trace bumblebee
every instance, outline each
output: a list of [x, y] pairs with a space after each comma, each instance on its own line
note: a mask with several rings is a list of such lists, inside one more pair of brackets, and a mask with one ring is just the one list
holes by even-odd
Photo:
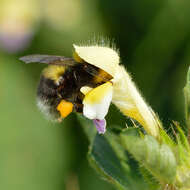
[[43, 63], [48, 65], [42, 72], [38, 86], [37, 91], [37, 104], [41, 111], [50, 119], [56, 121], [60, 121], [74, 111], [74, 112], [83, 113], [83, 103], [84, 94], [80, 91], [83, 86], [87, 87], [94, 88], [112, 79], [112, 76], [103, 70], [95, 66], [90, 64], [83, 60], [75, 54], [74, 54], [73, 58], [67, 58], [63, 56], [47, 55], [37, 55], [31, 55], [25, 56], [20, 58], [20, 60], [26, 63]]

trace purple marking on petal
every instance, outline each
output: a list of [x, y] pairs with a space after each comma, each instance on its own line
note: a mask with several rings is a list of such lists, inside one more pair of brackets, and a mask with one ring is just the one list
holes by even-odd
[[101, 120], [97, 119], [94, 119], [93, 122], [96, 127], [97, 130], [99, 134], [104, 134], [106, 131], [106, 120], [105, 119]]

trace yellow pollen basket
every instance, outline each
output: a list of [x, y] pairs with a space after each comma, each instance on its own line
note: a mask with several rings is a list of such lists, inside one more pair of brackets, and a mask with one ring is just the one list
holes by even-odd
[[58, 105], [56, 109], [60, 112], [62, 118], [64, 118], [68, 116], [73, 110], [73, 104], [70, 102], [64, 101], [66, 100], [61, 100], [61, 101]]
[[86, 94], [84, 99], [83, 102], [84, 103], [93, 104], [100, 103], [105, 96], [110, 92], [113, 90], [113, 86], [111, 82], [107, 82], [91, 90]]

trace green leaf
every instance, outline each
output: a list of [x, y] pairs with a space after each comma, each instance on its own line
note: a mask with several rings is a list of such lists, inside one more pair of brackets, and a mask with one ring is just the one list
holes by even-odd
[[188, 140], [180, 126], [176, 124], [176, 125], [178, 132], [178, 143], [180, 141], [183, 146], [184, 147], [186, 151], [190, 153], [190, 146]]
[[173, 138], [169, 136], [166, 131], [162, 128], [159, 129], [160, 131], [161, 142], [167, 144], [170, 148], [175, 149], [176, 148], [176, 144], [174, 140], [171, 139]]
[[178, 132], [177, 137], [176, 135], [177, 139], [177, 156], [178, 166], [182, 166], [182, 165], [189, 168], [190, 166], [190, 146], [188, 142], [188, 140], [183, 131], [180, 127], [180, 126], [176, 124], [176, 125]]
[[174, 181], [176, 173], [176, 160], [174, 155], [172, 151], [168, 145], [164, 144], [160, 145], [154, 137], [147, 135], [143, 138], [138, 137], [133, 135], [127, 135], [126, 132], [124, 136], [124, 134], [121, 135], [122, 141], [126, 149], [132, 154], [134, 158], [144, 166], [148, 171], [152, 173], [152, 174], [157, 180], [163, 184], [167, 184], [166, 183], [170, 184]]
[[152, 190], [156, 190], [160, 189], [160, 185], [156, 179], [154, 177], [145, 167], [142, 166], [139, 168], [141, 173], [142, 174], [144, 179], [148, 184], [150, 188], [148, 188]]
[[94, 142], [88, 155], [89, 155], [89, 159], [92, 164], [97, 170], [100, 174], [102, 174], [105, 178], [118, 187], [122, 189], [131, 190], [135, 190], [140, 189], [142, 190], [149, 189], [147, 184], [144, 181], [141, 175], [137, 173], [136, 166], [134, 165], [127, 165], [126, 163], [122, 163], [121, 161], [113, 149], [110, 144], [106, 139], [105, 136], [97, 135], [95, 136]]
[[[110, 127], [107, 127], [107, 131], [104, 136], [98, 135], [95, 127], [91, 121], [77, 114], [77, 117], [84, 130], [84, 131], [89, 139], [90, 143], [90, 147], [88, 155], [88, 158], [91, 165], [104, 179], [113, 184], [118, 188], [116, 189], [125, 190], [134, 190], [138, 189], [145, 190], [149, 189], [150, 190], [155, 190], [155, 185], [153, 189], [152, 182], [148, 183], [144, 180], [143, 175], [142, 175], [138, 164], [129, 154], [122, 146], [120, 142], [121, 142], [120, 136], [117, 131], [115, 134]], [[136, 136], [139, 135], [138, 129], [133, 128], [129, 128], [128, 131], [132, 135]]]
[[81, 125], [84, 131], [87, 136], [90, 143], [92, 143], [94, 139], [94, 136], [95, 138], [97, 132], [95, 126], [93, 124], [92, 120], [90, 120], [86, 118], [80, 114], [77, 114], [77, 119]]
[[187, 127], [190, 128], [190, 67], [187, 74], [187, 79], [186, 86], [184, 88], [185, 105], [185, 112]]

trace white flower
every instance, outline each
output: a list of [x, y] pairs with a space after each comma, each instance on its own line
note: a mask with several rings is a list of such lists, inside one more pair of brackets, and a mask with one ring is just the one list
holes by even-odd
[[[160, 126], [159, 119], [155, 117], [155, 115], [151, 108], [148, 106], [136, 88], [129, 74], [128, 74], [123, 66], [119, 65], [119, 61], [120, 59], [118, 54], [115, 50], [108, 47], [98, 46], [78, 46], [74, 45], [75, 52], [80, 58], [93, 65], [100, 68], [108, 73], [113, 76], [113, 79], [109, 82], [89, 91], [85, 96], [83, 103], [84, 106], [83, 113], [87, 118], [92, 119], [103, 119], [107, 113], [111, 101], [118, 107], [123, 114], [132, 118], [138, 121], [145, 129], [148, 133], [156, 137], [159, 137], [159, 128]], [[106, 89], [104, 92], [104, 87], [108, 87]]]

